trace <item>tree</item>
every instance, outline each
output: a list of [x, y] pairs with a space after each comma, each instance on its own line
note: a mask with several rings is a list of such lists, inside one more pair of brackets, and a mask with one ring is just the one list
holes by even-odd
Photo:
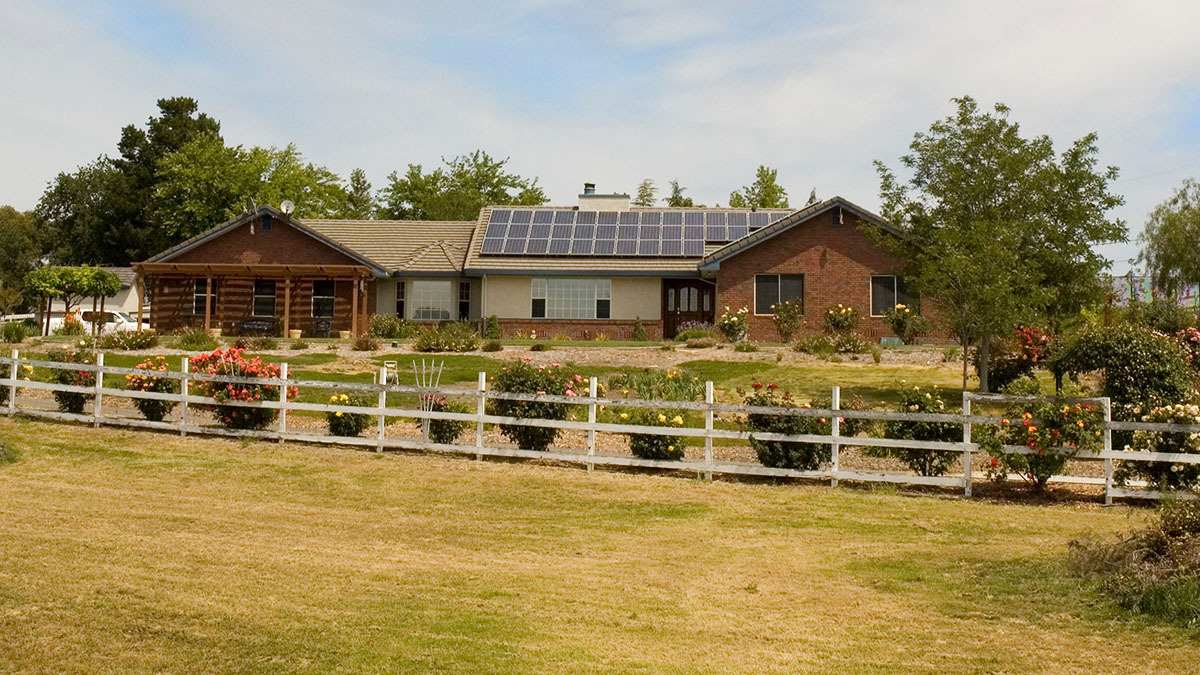
[[647, 178], [640, 183], [635, 198], [632, 203], [633, 206], [644, 207], [653, 207], [657, 201], [656, 197], [657, 189], [652, 179]]
[[[77, 267], [44, 266], [34, 270], [26, 276], [25, 285], [29, 292], [36, 296], [49, 299], [61, 299], [64, 304], [64, 315], [71, 314], [75, 306], [84, 298], [103, 298], [112, 296], [119, 292], [121, 287], [119, 278], [113, 272], [85, 265]], [[47, 327], [49, 319], [47, 311]]]
[[360, 168], [356, 168], [351, 172], [348, 186], [346, 190], [344, 207], [337, 217], [349, 219], [369, 219], [374, 217], [377, 207], [377, 201], [372, 191], [372, 187], [367, 178], [365, 171]]
[[22, 287], [25, 277], [38, 263], [41, 257], [36, 221], [33, 212], [21, 212], [10, 206], [0, 206], [0, 288], [18, 290]]
[[445, 166], [426, 174], [420, 164], [410, 164], [404, 176], [392, 171], [388, 178], [388, 185], [381, 191], [382, 203], [380, 210], [387, 218], [419, 220], [474, 220], [485, 205], [537, 205], [546, 203], [548, 199], [535, 178], [529, 179], [507, 172], [504, 167], [510, 159], [496, 160], [480, 149], [472, 153], [444, 161]]
[[764, 165], [760, 165], [757, 170], [755, 181], [750, 185], [731, 193], [729, 203], [730, 208], [788, 208], [787, 191], [777, 183], [777, 170], [768, 168]]
[[963, 382], [966, 387], [968, 346], [979, 346], [981, 391], [988, 390], [989, 347], [992, 338], [1036, 317], [1066, 311], [1089, 293], [1087, 279], [1105, 264], [1090, 249], [1094, 245], [1124, 238], [1123, 223], [1105, 220], [1105, 213], [1122, 200], [1108, 192], [1108, 183], [1115, 179], [1116, 168], [1095, 171], [1096, 135], [1084, 136], [1057, 158], [1049, 137], [1023, 138], [1004, 104], [997, 104], [992, 113], [980, 111], [973, 98], [955, 98], [956, 114], [933, 123], [928, 132], [915, 134], [908, 153], [900, 161], [912, 176], [904, 183], [880, 161], [874, 162], [880, 177], [884, 217], [896, 227], [898, 237], [873, 228], [874, 238], [904, 261], [900, 270], [912, 290], [935, 301], [946, 325], [964, 347]]
[[681, 187], [677, 179], [670, 181], [671, 193], [665, 200], [667, 206], [675, 208], [686, 207], [691, 207], [696, 206], [690, 197], [685, 197], [683, 193], [686, 191], [686, 188]]
[[1200, 183], [1193, 179], [1186, 179], [1170, 198], [1155, 207], [1139, 239], [1142, 249], [1140, 259], [1146, 266], [1156, 288], [1173, 293], [1182, 285], [1200, 282]]

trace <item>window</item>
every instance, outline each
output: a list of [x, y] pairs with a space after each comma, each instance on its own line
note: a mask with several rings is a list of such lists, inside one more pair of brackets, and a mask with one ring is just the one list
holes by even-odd
[[531, 285], [531, 295], [532, 299], [531, 314], [532, 318], [591, 319], [606, 319], [611, 317], [611, 283], [610, 279], [534, 278]]
[[332, 280], [318, 280], [313, 282], [312, 301], [312, 316], [315, 318], [332, 318], [334, 314], [335, 296], [335, 282]]
[[774, 315], [773, 305], [786, 301], [799, 305], [800, 313], [804, 313], [804, 275], [756, 275], [755, 280], [755, 305], [754, 314], [759, 315]]
[[898, 277], [889, 275], [871, 276], [871, 316], [882, 316], [886, 310], [893, 308], [898, 304], [904, 304], [919, 312], [919, 305], [914, 296], [910, 294], [903, 280]]
[[262, 232], [268, 232], [272, 231], [273, 227], [273, 217], [269, 215], [265, 215], [262, 219], [261, 228]]
[[440, 321], [452, 319], [453, 299], [453, 281], [413, 280], [411, 284], [412, 319], [424, 321]]
[[255, 280], [254, 284], [252, 306], [252, 315], [256, 317], [274, 317], [276, 305], [276, 282], [273, 280]]
[[458, 320], [463, 321], [468, 320], [470, 313], [470, 307], [471, 285], [469, 281], [459, 281], [458, 309]]
[[395, 303], [396, 317], [405, 318], [405, 281], [398, 281], [396, 287], [396, 299]]
[[[193, 315], [204, 316], [206, 313], [206, 291], [208, 280], [204, 278], [199, 278], [194, 280], [193, 302]], [[212, 309], [216, 308], [218, 284], [213, 279], [212, 288]]]

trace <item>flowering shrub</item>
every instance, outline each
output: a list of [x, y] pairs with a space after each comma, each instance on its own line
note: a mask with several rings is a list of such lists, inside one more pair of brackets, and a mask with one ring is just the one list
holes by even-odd
[[[330, 433], [336, 436], [346, 436], [351, 437], [358, 436], [371, 425], [371, 416], [364, 413], [351, 413], [340, 411], [326, 412], [326, 418]], [[331, 405], [372, 407], [375, 403], [368, 396], [351, 396], [345, 393], [332, 395], [329, 400]]]
[[[277, 400], [279, 396], [278, 385], [251, 383], [247, 384], [201, 381], [194, 381], [195, 393], [213, 398], [216, 404], [204, 407], [212, 411], [222, 424], [233, 429], [262, 429], [275, 420], [278, 411], [271, 408], [256, 408], [226, 405], [221, 405], [230, 401], [253, 402]], [[192, 359], [191, 363], [195, 372], [244, 378], [278, 378], [281, 370], [277, 365], [265, 363], [256, 357], [248, 360], [244, 358], [242, 350], [232, 347], [200, 354]], [[289, 387], [287, 393], [288, 400], [296, 396], [296, 387]]]
[[[752, 434], [749, 441], [763, 466], [801, 470], [815, 470], [831, 459], [831, 444], [765, 440], [756, 439]], [[832, 430], [831, 419], [822, 417], [752, 413], [747, 416], [747, 425], [751, 431], [785, 434], [830, 434]], [[815, 399], [812, 404], [796, 404], [787, 393], [778, 394], [776, 385], [772, 382], [764, 386], [760, 381], [753, 384], [754, 392], [744, 398], [745, 405], [790, 408], [828, 408], [830, 404], [827, 400]], [[863, 421], [842, 418], [839, 430], [841, 436], [853, 436], [860, 432], [864, 426]], [[845, 408], [855, 410], [864, 408], [861, 400], [855, 399]]]
[[802, 309], [799, 304], [788, 301], [784, 301], [771, 306], [774, 314], [773, 318], [777, 332], [783, 342], [790, 342], [791, 338], [800, 327], [802, 320]]
[[[891, 457], [899, 460], [920, 476], [941, 476], [947, 472], [958, 456], [955, 452], [901, 448], [869, 447], [864, 449], [864, 455], [876, 457]], [[952, 442], [962, 440], [962, 425], [951, 423], [891, 420], [884, 424], [885, 437], [921, 441]], [[897, 411], [902, 412], [944, 414], [955, 414], [961, 411], [957, 408], [948, 408], [939, 391], [923, 391], [918, 385], [901, 391]]]
[[[436, 443], [445, 444], [454, 443], [464, 430], [469, 426], [469, 422], [457, 420], [439, 419], [429, 419], [429, 439]], [[445, 397], [428, 394], [423, 395], [427, 409], [438, 412], [471, 413], [471, 409], [466, 404], [459, 402], [449, 402]]]
[[676, 328], [676, 334], [674, 340], [678, 342], [686, 342], [692, 339], [705, 338], [716, 339], [720, 337], [720, 333], [713, 324], [706, 322], [690, 321], [679, 324]]
[[717, 328], [725, 339], [730, 342], [736, 342], [741, 340], [747, 334], [748, 328], [748, 318], [749, 310], [746, 306], [732, 313], [727, 305], [725, 311], [719, 318], [716, 324]]
[[[91, 371], [55, 368], [50, 372], [50, 381], [61, 384], [85, 387], [93, 387], [95, 383], [95, 373]], [[53, 350], [47, 354], [47, 360], [52, 361], [73, 364], [95, 364], [95, 354], [83, 346], [69, 350]], [[92, 395], [83, 393], [54, 391], [53, 395], [60, 410], [68, 413], [81, 414], [87, 401], [92, 399]]]
[[[499, 392], [528, 394], [578, 396], [574, 386], [583, 381], [579, 374], [571, 376], [562, 371], [559, 364], [533, 366], [529, 356], [520, 361], [505, 367], [494, 377], [494, 389]], [[489, 404], [490, 414], [519, 418], [561, 420], [566, 419], [569, 411], [567, 404], [547, 401], [526, 401], [490, 400]], [[516, 424], [500, 424], [500, 431], [522, 449], [545, 451], [555, 439], [560, 431], [556, 428], [528, 426]]]
[[479, 336], [473, 325], [467, 322], [456, 322], [444, 322], [436, 327], [432, 326], [424, 328], [418, 333], [413, 345], [414, 351], [425, 352], [467, 352], [475, 350], [479, 343]]
[[[1014, 330], [1009, 339], [993, 342], [993, 352], [989, 358], [989, 387], [997, 391], [1001, 390], [1011, 383], [1032, 373], [1035, 367], [1041, 364], [1047, 357], [1053, 342], [1052, 336], [1039, 327], [1031, 326]], [[980, 364], [976, 358], [976, 372], [980, 373]]]
[[[1113, 477], [1122, 484], [1135, 477], [1144, 478], [1154, 489], [1165, 490], [1193, 489], [1200, 481], [1200, 465], [1179, 463], [1122, 461]], [[1124, 446], [1126, 450], [1150, 452], [1200, 454], [1200, 433], [1135, 431], [1130, 445]], [[1200, 424], [1200, 406], [1193, 404], [1177, 404], [1153, 408], [1140, 419], [1145, 422], [1187, 424]]]
[[890, 326], [895, 335], [901, 339], [904, 344], [913, 344], [918, 335], [926, 333], [930, 330], [930, 323], [926, 318], [915, 312], [908, 306], [904, 304], [898, 304], [884, 311], [883, 320]]
[[1193, 369], [1200, 370], [1200, 330], [1193, 327], [1189, 327], [1182, 330], [1177, 333], [1175, 339], [1184, 350]]
[[871, 350], [872, 346], [866, 339], [854, 333], [844, 333], [835, 335], [832, 341], [833, 350], [839, 353], [846, 353], [855, 354], [866, 353]]
[[794, 351], [810, 354], [819, 355], [828, 355], [832, 354], [837, 350], [833, 340], [829, 336], [822, 334], [810, 334], [801, 336], [793, 346]]
[[[1039, 400], [1012, 406], [999, 427], [980, 427], [976, 439], [1006, 471], [1017, 473], [1023, 477], [1038, 491], [1043, 491], [1050, 477], [1062, 471], [1067, 461], [1078, 452], [1096, 452], [1102, 444], [1102, 414], [1092, 404], [1071, 404], [1056, 398]], [[1004, 447], [1022, 445], [1033, 452], [1029, 454], [1011, 452]]]
[[[629, 443], [632, 454], [642, 459], [671, 460], [682, 460], [685, 453], [684, 437], [676, 436], [630, 433]], [[635, 425], [648, 426], [682, 427], [685, 421], [682, 415], [669, 416], [669, 411], [662, 411], [646, 408], [634, 408], [627, 411], [622, 411], [619, 416], [621, 422]]]
[[851, 333], [857, 328], [861, 320], [861, 313], [852, 306], [845, 306], [839, 303], [836, 307], [830, 308], [826, 313], [824, 319], [824, 329], [829, 333], [837, 335]]
[[[126, 375], [126, 389], [135, 391], [178, 394], [180, 390], [179, 380], [154, 375], [149, 372], [164, 372], [169, 370], [169, 365], [164, 355], [145, 360], [134, 367], [139, 370], [148, 371], [146, 374]], [[163, 420], [177, 405], [176, 401], [169, 400], [134, 398], [133, 402], [135, 406], [147, 420], [158, 422]]]
[[[609, 380], [609, 389], [618, 390], [622, 396], [653, 400], [693, 401], [703, 399], [705, 385], [696, 377], [675, 369], [665, 370], [646, 369], [618, 374]], [[647, 459], [681, 460], [684, 456], [685, 446], [684, 437], [646, 434], [629, 434], [630, 449], [635, 456]], [[643, 408], [631, 408], [619, 412], [619, 420], [624, 423], [646, 426], [664, 426], [681, 427], [685, 425], [685, 416], [674, 411]]]

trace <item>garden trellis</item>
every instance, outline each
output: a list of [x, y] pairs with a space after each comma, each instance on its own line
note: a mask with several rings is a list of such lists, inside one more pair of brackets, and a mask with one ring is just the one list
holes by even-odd
[[[968, 497], [980, 475], [973, 470], [973, 458], [983, 450], [972, 439], [972, 426], [1000, 424], [1003, 417], [972, 413], [973, 405], [990, 406], [1022, 401], [1029, 398], [964, 393], [962, 413], [920, 413], [841, 409], [839, 387], [833, 387], [829, 408], [766, 407], [716, 402], [712, 382], [705, 383], [705, 401], [682, 401], [608, 398], [595, 395], [600, 391], [596, 377], [589, 380], [588, 396], [557, 396], [489, 391], [487, 373], [479, 373], [476, 390], [441, 387], [430, 367], [415, 387], [393, 381], [384, 365], [373, 383], [291, 379], [284, 363], [277, 378], [245, 378], [194, 372], [185, 357], [180, 370], [153, 371], [104, 365], [104, 353], [98, 354], [94, 365], [22, 358], [17, 350], [0, 359], [0, 367], [6, 375], [0, 382], [9, 392], [3, 413], [55, 420], [166, 431], [182, 434], [244, 437], [308, 443], [459, 453], [484, 457], [539, 459], [587, 466], [638, 467], [692, 472], [710, 479], [715, 474], [824, 480], [836, 487], [840, 481], [893, 483], [959, 489]], [[1113, 482], [1114, 461], [1134, 461], [1200, 464], [1200, 454], [1138, 452], [1113, 449], [1112, 430], [1200, 433], [1200, 425], [1113, 421], [1108, 399], [1078, 399], [1094, 402], [1104, 410], [1103, 450], [1078, 454], [1073, 459], [1103, 463], [1103, 477], [1055, 476], [1053, 482], [1103, 486], [1106, 504], [1114, 498], [1160, 498], [1161, 494], [1138, 485], [1118, 486]], [[278, 386], [281, 395], [275, 400], [224, 402], [226, 406], [275, 409], [279, 413], [273, 429], [239, 430], [202, 422], [195, 407], [213, 404], [212, 398], [194, 395], [194, 382]], [[805, 471], [720, 459], [714, 456], [714, 440], [747, 442], [752, 434], [757, 439], [831, 445], [830, 462], [818, 470]], [[962, 471], [954, 475], [932, 476], [842, 467], [841, 458], [843, 448], [868, 446], [918, 449], [960, 454]], [[643, 459], [631, 455], [597, 451], [597, 434], [635, 434], [682, 436], [703, 441], [703, 458], [676, 460]], [[963, 427], [961, 440], [950, 442], [840, 435], [840, 419], [951, 423]], [[583, 448], [554, 447], [544, 453], [486, 441], [485, 425], [508, 424], [582, 431], [585, 439]], [[717, 427], [718, 417], [752, 414], [821, 417], [832, 419], [830, 434], [776, 434]], [[378, 420], [374, 437], [331, 436], [288, 426], [288, 412], [365, 414]], [[661, 408], [699, 412], [704, 426], [669, 427], [600, 422], [596, 411], [606, 406]], [[454, 420], [475, 425], [473, 440], [461, 443], [437, 443], [421, 438], [388, 437], [388, 420], [418, 420], [424, 428], [428, 420]], [[576, 419], [515, 418], [486, 413], [488, 400], [539, 401], [567, 404], [581, 410]], [[375, 394], [376, 405], [342, 405], [291, 400], [283, 393], [292, 388]], [[113, 402], [120, 399], [152, 399], [179, 403], [170, 419], [151, 421], [124, 415]], [[76, 393], [91, 397], [91, 411], [79, 414], [47, 409], [36, 397], [22, 394], [35, 391]], [[175, 391], [145, 391], [112, 387], [113, 378], [150, 374], [180, 382]], [[31, 370], [65, 369], [95, 373], [94, 385], [79, 386], [21, 376]], [[424, 395], [476, 401], [475, 412], [452, 412], [427, 409], [421, 402]], [[389, 403], [387, 394], [398, 394], [397, 401], [416, 400], [415, 406]], [[1012, 453], [1032, 452], [1023, 446], [1005, 446]]]

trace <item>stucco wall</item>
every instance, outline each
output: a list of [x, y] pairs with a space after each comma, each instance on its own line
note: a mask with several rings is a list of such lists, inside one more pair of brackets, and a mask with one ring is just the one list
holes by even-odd
[[[632, 320], [638, 318], [645, 320], [657, 320], [661, 318], [661, 279], [640, 277], [612, 277], [611, 282], [611, 320]], [[503, 319], [531, 319], [531, 276], [490, 276], [483, 280], [484, 302], [482, 311], [484, 316], [495, 315]]]

